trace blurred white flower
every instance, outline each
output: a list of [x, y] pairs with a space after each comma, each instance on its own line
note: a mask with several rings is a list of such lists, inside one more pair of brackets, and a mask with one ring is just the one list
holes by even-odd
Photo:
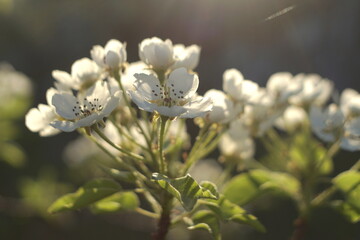
[[170, 66], [174, 64], [175, 59], [174, 58], [174, 53], [172, 41], [168, 39], [164, 41], [156, 37], [152, 38], [148, 38], [143, 40], [139, 45], [139, 56], [142, 61], [153, 68], [155, 70], [167, 70]]
[[29, 98], [32, 94], [32, 85], [30, 79], [24, 74], [15, 70], [10, 64], [4, 62], [0, 62], [0, 98], [1, 96], [0, 106], [8, 104], [12, 99], [19, 98]]
[[77, 90], [83, 90], [88, 88], [92, 86], [95, 82], [101, 78], [101, 72], [99, 68], [96, 63], [88, 58], [83, 58], [74, 62], [71, 68], [71, 75], [65, 71], [55, 70], [52, 73], [52, 77], [64, 85], [72, 89]]
[[264, 134], [270, 127], [272, 127], [276, 119], [283, 113], [284, 109], [274, 104], [276, 103], [272, 95], [268, 94], [265, 89], [261, 88], [260, 90], [249, 99], [246, 105], [245, 104], [244, 112], [241, 117], [245, 123], [250, 129], [253, 136], [260, 136]]
[[273, 95], [276, 100], [277, 101], [281, 103], [285, 102], [292, 96], [299, 93], [303, 87], [300, 81], [297, 81], [293, 79], [293, 75], [291, 73], [287, 72], [279, 72], [270, 76], [266, 86], [268, 92], [272, 95]]
[[253, 140], [250, 136], [249, 130], [248, 129], [240, 119], [231, 122], [228, 133], [224, 134], [221, 139], [219, 144], [219, 148], [223, 156], [235, 157], [243, 160], [247, 160], [253, 158], [255, 151], [255, 145]]
[[344, 138], [342, 139], [341, 146], [344, 149], [350, 151], [359, 151], [360, 149], [360, 117], [356, 117], [358, 118], [354, 118], [349, 121], [345, 123], [345, 129]]
[[318, 137], [324, 141], [329, 142], [334, 142], [337, 138], [342, 137], [345, 118], [342, 112], [339, 107], [335, 104], [331, 104], [324, 110], [317, 106], [312, 106], [310, 110], [310, 119], [313, 131]]
[[120, 90], [111, 95], [111, 93], [107, 82], [98, 81], [93, 87], [87, 90], [84, 98], [80, 97], [76, 97], [72, 94], [66, 92], [56, 93], [52, 98], [52, 104], [54, 105], [56, 113], [65, 120], [57, 120], [51, 123], [52, 126], [65, 132], [71, 132], [78, 128], [90, 126], [98, 122], [102, 122], [104, 117], [108, 116], [118, 105], [120, 100]]
[[119, 41], [115, 39], [111, 39], [106, 43], [105, 47], [98, 45], [93, 46], [93, 47], [90, 53], [93, 60], [102, 68], [118, 69], [125, 63], [127, 59], [126, 44]]
[[288, 131], [292, 131], [302, 126], [307, 122], [308, 122], [308, 117], [306, 111], [302, 108], [297, 106], [289, 105], [280, 117], [276, 119], [275, 123], [276, 124], [274, 125], [280, 129]]
[[223, 77], [223, 90], [236, 100], [243, 102], [248, 100], [251, 97], [258, 92], [259, 88], [258, 84], [249, 80], [244, 80], [243, 76], [238, 70], [234, 69], [229, 69], [224, 72]]
[[230, 98], [223, 92], [219, 90], [213, 89], [207, 91], [203, 96], [211, 99], [213, 103], [213, 107], [211, 112], [207, 113], [205, 117], [207, 121], [214, 122], [223, 123], [227, 123], [233, 119], [234, 119], [237, 114], [240, 111], [236, 111], [235, 108], [234, 104]]
[[294, 96], [290, 97], [290, 103], [300, 106], [305, 106], [316, 105], [320, 106], [326, 103], [331, 95], [333, 88], [333, 84], [330, 80], [322, 78], [322, 77], [316, 74], [299, 74], [294, 77], [294, 81], [298, 81], [302, 83], [302, 88], [300, 92]]
[[[350, 115], [352, 115], [355, 113], [352, 113], [352, 109], [350, 109], [351, 105], [353, 106], [352, 108], [354, 108], [354, 105], [356, 106], [356, 102], [360, 101], [356, 99], [359, 99], [360, 95], [356, 90], [348, 88], [348, 89], [343, 90], [340, 97], [340, 107], [346, 117]], [[354, 102], [351, 101], [355, 98]], [[360, 107], [359, 105], [358, 108]]]
[[199, 82], [198, 76], [195, 74], [189, 74], [185, 68], [180, 68], [171, 72], [168, 78], [162, 86], [158, 78], [153, 75], [145, 74], [136, 74], [134, 75], [136, 79], [135, 85], [136, 91], [128, 91], [135, 104], [141, 109], [150, 112], [156, 111], [161, 115], [170, 117], [191, 118], [202, 116], [211, 110], [212, 106], [211, 100], [207, 98], [196, 96], [196, 92]]
[[176, 44], [173, 49], [174, 51], [174, 55], [175, 61], [174, 65], [171, 66], [172, 69], [174, 69], [182, 67], [186, 68], [188, 70], [192, 70], [196, 68], [199, 62], [201, 48], [197, 45], [193, 45], [186, 47], [182, 44]]

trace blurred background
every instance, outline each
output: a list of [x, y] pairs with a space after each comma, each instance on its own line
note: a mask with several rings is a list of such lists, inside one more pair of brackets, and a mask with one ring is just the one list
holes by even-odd
[[[73, 62], [83, 57], [90, 57], [90, 49], [97, 44], [103, 45], [112, 38], [127, 42], [128, 58], [130, 62], [138, 60], [138, 44], [145, 38], [156, 36], [186, 45], [197, 44], [202, 48], [200, 63], [197, 69], [200, 79], [200, 94], [211, 88], [221, 89], [223, 72], [229, 68], [238, 68], [246, 78], [255, 81], [264, 86], [270, 75], [278, 71], [316, 73], [335, 82], [335, 87], [340, 91], [346, 88], [360, 89], [359, 73], [360, 61], [360, 0], [354, 0], [136, 0], [0, 0], [0, 62], [8, 62], [17, 70], [27, 75], [34, 85], [25, 102], [24, 111], [11, 118], [0, 117], [0, 137], [15, 146], [8, 156], [18, 156], [15, 162], [0, 154], [0, 196], [0, 239], [149, 239], [149, 233], [154, 229], [154, 223], [135, 214], [126, 213], [96, 216], [86, 211], [58, 216], [49, 216], [46, 212], [47, 207], [58, 195], [71, 191], [86, 180], [86, 173], [94, 171], [90, 166], [70, 167], [63, 153], [65, 147], [77, 134], [61, 134], [55, 137], [43, 138], [25, 129], [23, 116], [29, 108], [46, 102], [45, 91], [54, 84], [50, 72], [55, 69], [69, 71]], [[268, 196], [258, 200], [254, 212], [268, 229], [268, 234], [254, 233], [249, 228], [230, 225], [225, 227], [225, 239], [288, 239], [291, 234], [291, 228], [296, 215], [295, 207], [289, 200], [281, 198], [274, 200]], [[359, 225], [349, 225], [335, 213], [320, 209], [312, 239], [360, 239]], [[335, 160], [336, 170], [341, 171], [351, 165], [350, 161], [359, 158], [359, 153], [341, 152]], [[175, 229], [168, 239], [209, 239], [209, 235], [198, 233], [189, 235], [182, 230]]]

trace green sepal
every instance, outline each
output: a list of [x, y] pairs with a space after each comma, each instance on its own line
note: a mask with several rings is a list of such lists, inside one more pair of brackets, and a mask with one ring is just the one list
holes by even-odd
[[164, 189], [170, 194], [180, 201], [185, 210], [190, 211], [192, 210], [198, 199], [202, 198], [217, 199], [216, 195], [213, 194], [214, 189], [213, 186], [210, 190], [206, 188], [201, 186], [188, 174], [186, 176], [173, 179], [170, 179], [166, 176], [159, 173], [153, 173], [152, 178], [160, 187]]
[[108, 179], [97, 179], [90, 181], [80, 188], [74, 193], [67, 194], [57, 199], [48, 209], [48, 213], [56, 213], [68, 210], [76, 210], [81, 208], [86, 207], [93, 203], [105, 198], [121, 190], [121, 186], [116, 182], [112, 180]]

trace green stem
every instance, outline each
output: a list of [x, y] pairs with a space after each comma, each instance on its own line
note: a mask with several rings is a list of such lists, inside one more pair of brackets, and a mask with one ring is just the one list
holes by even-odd
[[134, 159], [139, 161], [143, 161], [144, 159], [140, 155], [136, 154], [133, 153], [127, 150], [120, 147], [115, 144], [109, 139], [108, 138], [105, 134], [98, 129], [99, 128], [95, 126], [94, 128], [93, 128], [96, 133], [105, 141], [110, 145], [119, 151]]
[[147, 216], [151, 218], [155, 218], [155, 219], [159, 218], [159, 215], [155, 213], [149, 211], [139, 207], [135, 209], [135, 211], [145, 216]]
[[120, 135], [123, 136], [132, 143], [139, 147], [143, 150], [146, 151], [150, 151], [149, 149], [140, 144], [136, 141], [135, 141], [133, 137], [131, 136], [118, 125], [113, 117], [108, 118], [110, 119], [110, 120], [116, 128]]
[[133, 120], [135, 121], [135, 123], [140, 130], [145, 139], [146, 142], [149, 150], [150, 150], [150, 154], [153, 161], [154, 163], [156, 160], [156, 158], [154, 154], [151, 150], [152, 150], [152, 146], [151, 141], [149, 137], [146, 133], [144, 129], [141, 125], [137, 117], [137, 115], [135, 111], [132, 107], [128, 97], [124, 88], [121, 81], [121, 77], [119, 73], [119, 71], [114, 71], [113, 74], [114, 78], [119, 82], [120, 89], [122, 90], [122, 93], [126, 106], [128, 106]]
[[195, 160], [194, 156], [198, 150], [199, 148], [199, 147], [206, 137], [208, 132], [207, 130], [209, 129], [210, 125], [211, 124], [205, 124], [200, 130], [195, 142], [185, 162], [185, 165], [181, 173], [181, 175], [182, 175], [186, 174], [189, 169], [193, 164]]
[[167, 166], [164, 154], [163, 152], [164, 142], [165, 129], [168, 118], [163, 116], [162, 115], [161, 120], [159, 135], [159, 169], [160, 173], [166, 173], [167, 171]]

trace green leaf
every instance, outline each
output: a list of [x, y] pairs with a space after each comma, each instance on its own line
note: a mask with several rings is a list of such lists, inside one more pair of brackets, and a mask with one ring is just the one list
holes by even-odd
[[273, 172], [260, 169], [256, 169], [236, 176], [227, 183], [224, 188], [224, 194], [228, 200], [238, 205], [243, 205], [249, 202], [260, 195], [266, 191], [271, 190], [279, 190], [293, 196], [299, 191], [300, 185], [297, 179], [288, 174], [284, 173], [277, 172]]
[[94, 203], [91, 207], [92, 212], [97, 213], [104, 213], [121, 211], [128, 210], [135, 210], [138, 206], [139, 208], [139, 200], [137, 196], [134, 192], [118, 192], [95, 203]]
[[252, 215], [247, 213], [246, 210], [235, 204], [226, 199], [225, 196], [219, 196], [221, 197], [217, 200], [212, 200], [212, 199], [204, 201], [202, 202], [210, 209], [219, 216], [222, 220], [227, 221], [232, 221], [243, 224], [249, 225], [253, 227], [259, 231], [264, 232], [266, 231], [265, 228], [259, 221], [256, 217]]
[[215, 184], [209, 181], [202, 181], [200, 184], [201, 187], [208, 190], [217, 198], [219, 197], [219, 194], [217, 188]]
[[360, 211], [354, 208], [349, 204], [340, 200], [339, 200], [331, 202], [331, 206], [333, 207], [342, 214], [352, 223], [356, 223], [360, 221]]
[[170, 194], [180, 201], [183, 207], [188, 211], [192, 210], [194, 206], [199, 198], [210, 198], [214, 199], [218, 198], [211, 192], [215, 190], [213, 189], [209, 190], [200, 186], [188, 173], [186, 176], [173, 179], [169, 179], [167, 176], [157, 173], [153, 173], [152, 178], [154, 181], [158, 183], [160, 187], [164, 189]]
[[360, 172], [352, 170], [350, 170], [341, 173], [333, 179], [333, 182], [338, 189], [342, 191], [345, 195], [347, 203], [358, 211], [360, 211]]
[[200, 210], [195, 213], [192, 217], [192, 223], [190, 227], [188, 227], [189, 230], [202, 229], [207, 231], [212, 235], [215, 240], [221, 240], [220, 228], [219, 224], [220, 224], [218, 219], [214, 213], [210, 211], [206, 210]]
[[91, 204], [109, 196], [121, 190], [120, 185], [114, 181], [109, 179], [96, 179], [87, 183], [82, 187], [81, 187], [74, 193], [67, 194], [61, 197], [54, 202], [48, 209], [48, 213], [55, 213], [64, 211], [69, 210], [74, 210], [82, 208], [90, 205]]

